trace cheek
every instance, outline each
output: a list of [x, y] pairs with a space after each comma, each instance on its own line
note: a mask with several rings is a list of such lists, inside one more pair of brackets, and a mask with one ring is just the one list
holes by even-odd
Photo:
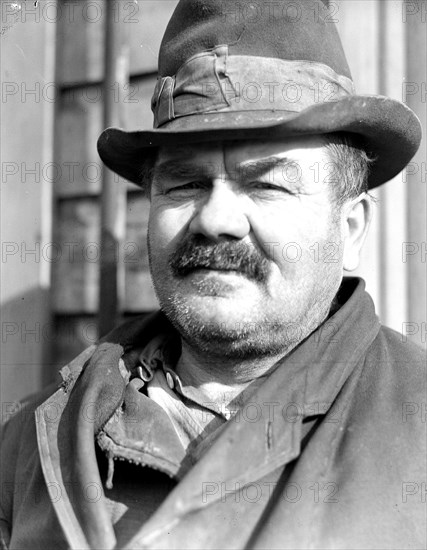
[[304, 265], [306, 270], [308, 265], [319, 257], [319, 250], [323, 250], [324, 244], [329, 242], [339, 240], [340, 230], [332, 224], [329, 212], [325, 205], [309, 205], [296, 201], [279, 209], [272, 208], [258, 216], [253, 218], [252, 223], [253, 234], [259, 245], [267, 256], [275, 263], [280, 271], [286, 270], [288, 274], [302, 268]]
[[148, 223], [148, 229], [149, 241], [151, 249], [160, 248], [166, 249], [173, 248], [175, 242], [180, 239], [190, 221], [193, 209], [189, 207], [172, 208], [168, 206], [153, 203], [151, 207]]
[[167, 217], [161, 215], [157, 212], [151, 211], [148, 222], [148, 236], [151, 247], [156, 245], [161, 242], [165, 242], [168, 240], [169, 226], [168, 222]]
[[[271, 257], [271, 250], [275, 250], [274, 256], [276, 260], [277, 251], [287, 247], [290, 247], [292, 243], [302, 247], [307, 245], [313, 237], [319, 234], [319, 224], [320, 220], [315, 219], [311, 210], [303, 207], [295, 201], [285, 207], [277, 208], [272, 207], [260, 213], [252, 218], [252, 229], [255, 237], [261, 247], [267, 255]], [[279, 254], [279, 261], [283, 255]]]

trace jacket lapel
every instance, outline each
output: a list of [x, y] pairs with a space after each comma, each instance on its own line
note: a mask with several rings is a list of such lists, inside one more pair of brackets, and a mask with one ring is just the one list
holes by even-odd
[[61, 466], [58, 438], [59, 425], [68, 400], [68, 389], [73, 383], [73, 375], [78, 375], [86, 362], [92, 355], [97, 346], [93, 345], [87, 349], [63, 369], [64, 381], [63, 386], [36, 409], [36, 424], [38, 445], [41, 465], [52, 504], [71, 549], [89, 549], [90, 547], [77, 518], [70, 500], [69, 488], [69, 477]]
[[[121, 356], [136, 342], [142, 345], [156, 333], [165, 320], [159, 313], [147, 318], [124, 325], [101, 341], [99, 345], [88, 348], [61, 371], [64, 381], [60, 389], [37, 409], [37, 433], [41, 466], [56, 514], [71, 548], [76, 549], [98, 548], [109, 549], [115, 547], [116, 539], [107, 510], [95, 453], [95, 436], [123, 402], [127, 382], [130, 374]], [[62, 498], [57, 498], [59, 488]]]

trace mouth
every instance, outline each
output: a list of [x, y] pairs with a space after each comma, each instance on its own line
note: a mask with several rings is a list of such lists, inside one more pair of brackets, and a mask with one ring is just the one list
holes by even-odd
[[185, 275], [189, 275], [193, 273], [200, 273], [204, 272], [213, 273], [230, 274], [244, 276], [246, 275], [240, 270], [231, 268], [227, 268], [212, 266], [207, 267], [205, 266], [201, 266], [199, 267], [195, 267], [190, 270]]
[[247, 293], [247, 284], [251, 284], [249, 278], [240, 270], [215, 267], [200, 267], [191, 268], [186, 274], [181, 276], [183, 283], [191, 285], [196, 291], [199, 296], [206, 296], [218, 298], [229, 298], [236, 295], [235, 292], [239, 293], [245, 288]]

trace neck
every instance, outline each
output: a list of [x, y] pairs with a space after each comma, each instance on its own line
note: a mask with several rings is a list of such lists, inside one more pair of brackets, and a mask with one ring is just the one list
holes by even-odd
[[201, 390], [211, 402], [229, 404], [232, 400], [236, 404], [237, 396], [252, 384], [256, 387], [256, 381], [261, 382], [261, 378], [273, 369], [277, 362], [283, 355], [272, 356], [241, 360], [220, 358], [199, 353], [183, 342], [181, 356], [175, 369], [184, 386], [192, 386]]
[[[260, 355], [243, 358], [231, 357], [217, 352], [218, 348], [210, 352], [206, 349], [198, 348], [188, 345], [187, 341], [182, 339], [182, 352], [175, 369], [184, 386], [191, 386], [199, 389], [211, 402], [228, 404], [232, 401], [234, 405], [249, 397], [250, 392], [249, 385], [255, 389], [263, 377], [273, 370], [278, 361], [286, 356], [329, 316], [338, 308], [338, 302], [334, 302], [329, 311], [322, 316], [323, 320], [308, 328], [306, 333], [301, 334], [299, 339], [288, 340], [276, 355]], [[242, 394], [248, 387], [248, 391]], [[240, 394], [242, 399], [237, 398]]]

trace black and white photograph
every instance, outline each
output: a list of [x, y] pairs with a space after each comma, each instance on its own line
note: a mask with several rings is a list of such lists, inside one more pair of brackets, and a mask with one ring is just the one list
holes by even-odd
[[0, 0], [1, 172], [0, 550], [426, 550], [427, 536], [427, 0]]

